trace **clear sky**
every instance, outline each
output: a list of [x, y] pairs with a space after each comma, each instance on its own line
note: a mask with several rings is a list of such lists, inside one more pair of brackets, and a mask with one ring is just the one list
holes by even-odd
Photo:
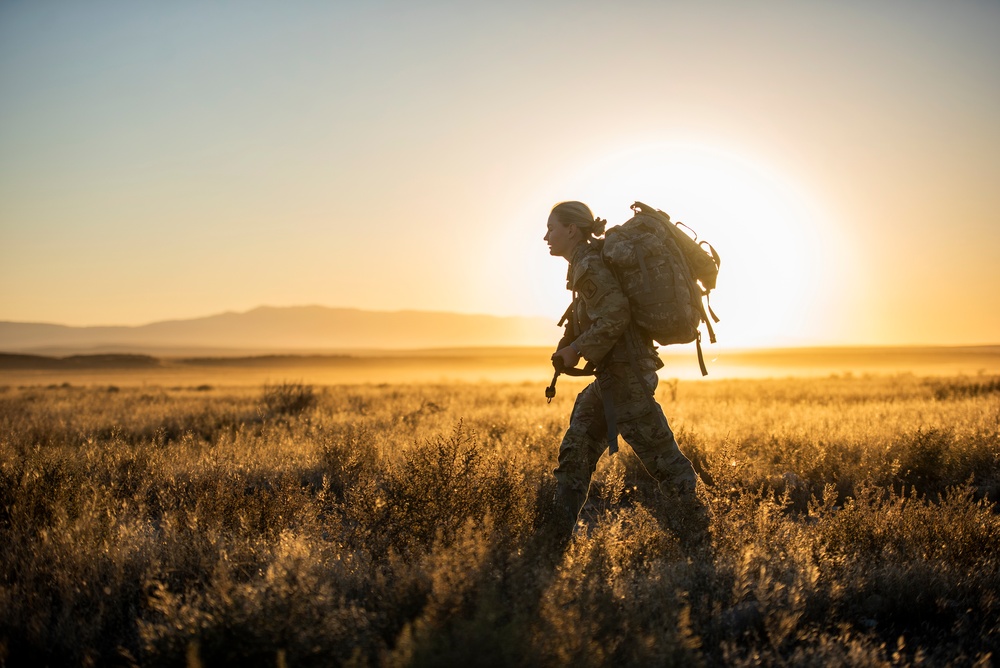
[[564, 261], [549, 256], [542, 240], [548, 209], [562, 199], [582, 199], [613, 224], [624, 221], [638, 198], [691, 225], [718, 249], [724, 261], [713, 306], [720, 315], [719, 338], [734, 345], [1000, 343], [1000, 4], [994, 1], [748, 2], [57, 2], [0, 2], [0, 319], [71, 324], [134, 324], [270, 305], [320, 304], [385, 310], [412, 309], [559, 317], [567, 301]]

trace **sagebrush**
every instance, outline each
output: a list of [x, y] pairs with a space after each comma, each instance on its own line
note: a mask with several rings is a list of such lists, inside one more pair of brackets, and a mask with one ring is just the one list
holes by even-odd
[[712, 512], [711, 541], [693, 547], [677, 540], [654, 484], [628, 449], [602, 461], [575, 538], [564, 554], [552, 555], [539, 540], [553, 489], [551, 473], [574, 396], [569, 382], [548, 406], [538, 385], [465, 384], [321, 387], [287, 383], [252, 391], [235, 388], [11, 388], [0, 395], [0, 656], [3, 665], [232, 663], [306, 665], [988, 665], [996, 654], [1000, 624], [1000, 395], [996, 378], [925, 379], [894, 377], [668, 383], [659, 398], [703, 480]]

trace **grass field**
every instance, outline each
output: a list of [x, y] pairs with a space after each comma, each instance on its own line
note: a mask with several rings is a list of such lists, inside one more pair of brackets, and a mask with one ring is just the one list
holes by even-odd
[[552, 556], [538, 540], [552, 492], [551, 470], [578, 384], [562, 380], [552, 405], [544, 403], [541, 382], [311, 385], [25, 385], [5, 380], [0, 389], [0, 659], [3, 665], [364, 665], [992, 665], [1000, 643], [1000, 377], [983, 374], [958, 377], [896, 375], [663, 382], [657, 396], [704, 481], [712, 513], [710, 543], [686, 546], [668, 529], [670, 513], [629, 448], [601, 461], [578, 532], [565, 554]]

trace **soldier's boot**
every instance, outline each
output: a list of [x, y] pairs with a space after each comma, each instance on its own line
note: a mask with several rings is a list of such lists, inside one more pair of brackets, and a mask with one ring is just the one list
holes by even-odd
[[692, 547], [701, 546], [709, 540], [710, 517], [707, 504], [704, 498], [703, 484], [685, 457], [686, 466], [671, 478], [659, 482], [658, 487], [666, 500], [668, 524], [683, 542]]
[[565, 549], [571, 539], [578, 520], [579, 514], [586, 501], [587, 491], [579, 481], [567, 480], [557, 476], [556, 490], [553, 498], [550, 531], [553, 549], [559, 552]]

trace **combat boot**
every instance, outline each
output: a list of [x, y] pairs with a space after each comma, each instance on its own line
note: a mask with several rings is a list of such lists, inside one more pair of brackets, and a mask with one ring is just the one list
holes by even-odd
[[710, 531], [711, 519], [704, 489], [704, 484], [692, 469], [689, 474], [685, 473], [675, 479], [661, 482], [658, 487], [664, 497], [666, 523], [686, 547], [696, 548], [710, 542]]

